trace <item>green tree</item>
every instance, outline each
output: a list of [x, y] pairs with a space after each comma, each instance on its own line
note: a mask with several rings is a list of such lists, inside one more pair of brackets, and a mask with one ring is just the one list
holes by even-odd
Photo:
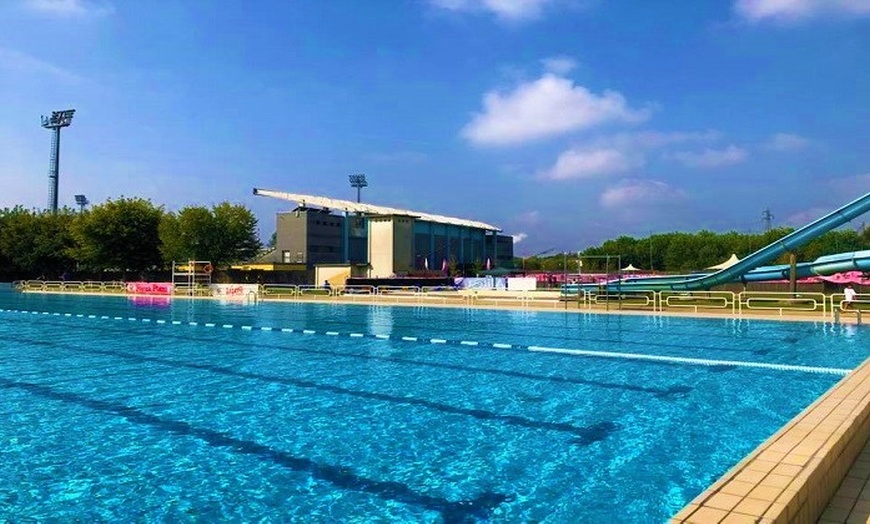
[[225, 202], [215, 206], [210, 210], [201, 206], [188, 206], [178, 212], [164, 215], [159, 228], [163, 260], [167, 263], [174, 261], [199, 260], [207, 260], [217, 267], [252, 259], [257, 255], [261, 247], [257, 233], [257, 221], [252, 212], [240, 205], [233, 205]]
[[30, 211], [20, 207], [3, 210], [0, 220], [0, 259], [5, 258], [13, 266], [11, 270], [34, 276], [44, 276], [51, 279], [58, 278], [61, 274], [75, 266], [75, 262], [69, 254], [69, 248], [73, 245], [70, 228], [74, 215], [70, 209], [64, 208], [57, 213]]
[[90, 211], [76, 215], [71, 227], [75, 245], [70, 251], [83, 267], [93, 270], [104, 271], [141, 272], [161, 267], [160, 243], [158, 229], [163, 212], [161, 208], [155, 207], [150, 201], [139, 198], [122, 198], [92, 207]]
[[207, 208], [200, 206], [188, 206], [176, 213], [167, 213], [163, 215], [159, 227], [159, 234], [161, 242], [161, 251], [164, 262], [168, 265], [174, 261], [203, 260], [211, 260], [210, 255], [214, 250], [216, 230], [211, 212]]
[[227, 264], [249, 260], [255, 257], [259, 252], [262, 246], [259, 240], [257, 229], [257, 220], [251, 211], [241, 205], [235, 205], [225, 202], [213, 207], [212, 212], [219, 232], [218, 236], [217, 251], [212, 259], [217, 264]]

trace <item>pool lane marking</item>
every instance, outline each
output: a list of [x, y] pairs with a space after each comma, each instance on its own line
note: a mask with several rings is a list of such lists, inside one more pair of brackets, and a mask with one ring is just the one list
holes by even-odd
[[[843, 376], [852, 371], [852, 369], [768, 363], [748, 361], [717, 360], [670, 356], [563, 348], [541, 346], [497, 343], [482, 343], [477, 341], [438, 339], [434, 338], [428, 339], [409, 336], [394, 337], [383, 334], [373, 334], [349, 333], [345, 336], [353, 338], [371, 338], [381, 340], [399, 340], [424, 344], [434, 344], [490, 347], [500, 349], [517, 349], [540, 353], [548, 353], [586, 357], [649, 361], [708, 366], [728, 366], [839, 375]], [[259, 327], [260, 331], [277, 331], [289, 333], [318, 334], [317, 330], [285, 328]], [[8, 309], [0, 308], [0, 312], [8, 312], [38, 315], [49, 315], [49, 312]], [[182, 325], [181, 321], [169, 321], [158, 319], [154, 323], [163, 324]], [[319, 332], [328, 336], [342, 336], [342, 333], [334, 331]], [[132, 321], [139, 320], [144, 323], [152, 320], [146, 318], [126, 317]], [[100, 316], [101, 319], [123, 320], [124, 317]], [[243, 330], [252, 331], [254, 326], [243, 325], [238, 327]], [[222, 324], [223, 328], [231, 329], [237, 327], [232, 324]], [[206, 327], [215, 327], [215, 323], [205, 323]], [[188, 322], [187, 325], [198, 326], [198, 322]], [[83, 314], [76, 314], [76, 317], [83, 317]], [[88, 318], [95, 318], [95, 315], [88, 315]]]
[[714, 360], [642, 354], [634, 353], [626, 353], [545, 347], [539, 346], [528, 346], [528, 351], [610, 358], [620, 358], [624, 359], [658, 361], [693, 364], [708, 366], [732, 366], [790, 371], [796, 371], [842, 375], [848, 374], [852, 370], [840, 368], [818, 367], [745, 361]]

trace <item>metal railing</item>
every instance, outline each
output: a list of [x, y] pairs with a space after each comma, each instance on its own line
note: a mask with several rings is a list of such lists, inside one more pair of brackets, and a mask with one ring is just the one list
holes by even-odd
[[[387, 286], [353, 285], [331, 287], [310, 285], [276, 284], [261, 284], [260, 297], [267, 299], [370, 301], [375, 302], [456, 304], [454, 305], [536, 308], [560, 308], [582, 310], [616, 311], [623, 309], [637, 309], [655, 312], [729, 313], [733, 315], [743, 315], [755, 312], [783, 316], [787, 314], [818, 314], [827, 318], [835, 312], [870, 311], [870, 294], [859, 294], [850, 304], [846, 304], [843, 293], [827, 294], [815, 292], [754, 292], [706, 291], [681, 292], [673, 291], [643, 292], [636, 291], [604, 294], [584, 290], [568, 295], [556, 292], [540, 291], [509, 292], [500, 290], [458, 290], [443, 286]], [[134, 294], [129, 292], [125, 282], [23, 280], [12, 282], [13, 289], [24, 292], [47, 292]], [[190, 288], [184, 285], [176, 285], [173, 289], [174, 296], [213, 296], [211, 288], [199, 285]]]
[[826, 316], [828, 309], [828, 297], [823, 293], [808, 292], [808, 293], [778, 292], [744, 292], [738, 294], [738, 315], [746, 311], [758, 310], [765, 311], [777, 311], [781, 317], [787, 312], [791, 313], [800, 312], [819, 312]]
[[691, 309], [694, 313], [698, 313], [708, 310], [714, 310], [718, 311], [730, 309], [731, 314], [736, 314], [738, 301], [734, 292], [724, 291], [685, 292], [667, 291], [660, 291], [658, 294], [658, 311], [664, 311], [664, 308], [684, 309]]

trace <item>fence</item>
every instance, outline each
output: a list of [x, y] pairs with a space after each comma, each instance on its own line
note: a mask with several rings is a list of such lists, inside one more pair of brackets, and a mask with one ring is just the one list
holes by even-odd
[[[582, 290], [578, 293], [568, 294], [551, 291], [459, 290], [442, 286], [387, 286], [353, 285], [329, 287], [309, 285], [263, 284], [258, 289], [258, 297], [277, 300], [365, 301], [373, 302], [507, 307], [609, 311], [633, 310], [637, 311], [727, 314], [734, 316], [745, 316], [753, 314], [831, 318], [838, 321], [842, 315], [854, 314], [860, 323], [861, 312], [870, 311], [870, 294], [860, 294], [848, 304], [842, 292], [829, 295], [819, 292], [744, 291], [739, 293], [728, 291], [703, 291], [685, 292], [663, 291], [607, 293]], [[13, 282], [14, 289], [24, 292], [55, 292], [141, 295], [124, 282], [27, 280]], [[170, 291], [176, 296], [215, 297], [215, 291], [207, 286], [188, 286], [175, 284]]]

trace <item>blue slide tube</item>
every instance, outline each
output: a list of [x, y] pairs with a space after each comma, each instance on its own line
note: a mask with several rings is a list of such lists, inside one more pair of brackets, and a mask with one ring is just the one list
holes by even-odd
[[[626, 281], [607, 283], [607, 289], [628, 291], [643, 290], [669, 290], [684, 291], [705, 290], [723, 284], [740, 280], [754, 269], [786, 253], [802, 246], [821, 235], [846, 223], [870, 210], [870, 192], [861, 197], [791, 233], [755, 252], [730, 267], [704, 276], [639, 278]], [[812, 265], [824, 271], [833, 272], [867, 268], [866, 255], [854, 256], [866, 252], [856, 252], [843, 255], [832, 255], [828, 257], [821, 257]], [[595, 286], [580, 286], [593, 289]]]

